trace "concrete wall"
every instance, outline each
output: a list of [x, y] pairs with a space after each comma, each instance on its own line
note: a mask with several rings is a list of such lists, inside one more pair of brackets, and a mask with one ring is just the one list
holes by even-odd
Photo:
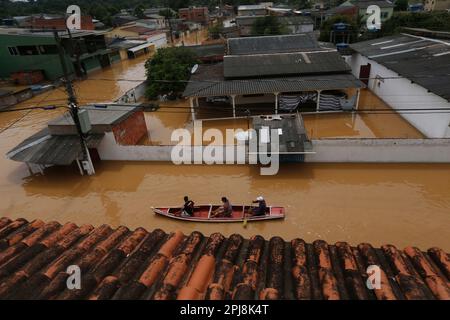
[[126, 146], [117, 144], [113, 133], [109, 132], [105, 134], [105, 135], [97, 149], [101, 160], [136, 161], [170, 161], [172, 146], [150, 146], [140, 145]]
[[133, 88], [129, 90], [115, 101], [115, 102], [120, 103], [134, 103], [136, 102], [143, 97], [144, 97], [146, 89], [146, 82], [144, 81]]
[[[354, 163], [450, 163], [450, 139], [328, 139], [324, 140], [312, 140], [314, 154], [305, 154], [305, 162]], [[171, 154], [173, 146], [142, 146], [144, 145], [125, 146], [117, 144], [113, 135], [110, 131], [104, 137], [98, 148], [99, 155], [102, 160], [141, 161], [171, 161]]]
[[150, 43], [154, 44], [156, 49], [163, 47], [165, 47], [167, 44], [167, 38], [165, 33], [158, 33], [147, 38], [146, 41]]
[[397, 163], [450, 163], [450, 139], [328, 139], [324, 140], [312, 140], [314, 154], [309, 154], [305, 155], [305, 162], [357, 162]]
[[[97, 148], [101, 160], [133, 161], [172, 161], [171, 154], [174, 146], [156, 146], [134, 145], [121, 145], [117, 144], [114, 136], [111, 132], [107, 132]], [[233, 146], [214, 146], [218, 148], [222, 148], [222, 152], [226, 154], [230, 152], [229, 154], [237, 154]], [[201, 153], [206, 147], [200, 146], [195, 149]], [[244, 163], [244, 159], [240, 158], [240, 162]], [[208, 156], [203, 160], [208, 161]], [[191, 153], [191, 160], [193, 163], [193, 158]]]
[[[368, 88], [394, 109], [403, 109], [450, 108], [450, 102], [428, 91], [424, 88], [417, 84], [413, 83], [409, 80], [404, 78], [390, 79], [382, 79], [380, 78], [399, 77], [401, 76], [374, 61], [357, 53], [351, 56], [347, 61], [351, 67], [354, 75], [359, 78], [360, 65], [371, 64], [371, 68], [369, 84]], [[445, 138], [450, 137], [450, 113], [431, 113], [407, 114], [400, 111], [398, 112], [410, 123], [420, 131], [427, 137], [432, 138]]]

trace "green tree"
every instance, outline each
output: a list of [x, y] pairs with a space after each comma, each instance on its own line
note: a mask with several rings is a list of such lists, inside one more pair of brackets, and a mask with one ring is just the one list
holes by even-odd
[[223, 30], [223, 26], [219, 23], [212, 26], [208, 29], [209, 36], [213, 39], [219, 39], [221, 34]]
[[281, 23], [279, 21], [276, 16], [264, 16], [256, 19], [252, 26], [251, 31], [252, 35], [279, 35], [288, 33], [287, 31], [287, 27]]
[[169, 9], [159, 10], [159, 15], [160, 15], [166, 18], [167, 19], [175, 18], [176, 16], [176, 14], [171, 10]]
[[382, 24], [381, 33], [382, 36], [391, 35], [400, 32], [401, 27], [408, 27], [421, 28], [433, 30], [438, 31], [450, 31], [450, 12], [419, 12], [415, 13], [409, 12], [395, 12], [391, 18]]
[[408, 8], [408, 0], [396, 0], [394, 4], [395, 5], [394, 10], [397, 11], [406, 11]]
[[320, 31], [319, 41], [323, 41], [327, 42], [330, 41], [330, 37], [333, 26], [337, 23], [345, 23], [350, 25], [351, 27], [351, 37], [350, 35], [351, 41], [355, 39], [358, 31], [358, 27], [357, 22], [353, 19], [347, 16], [340, 15], [336, 15], [324, 21], [321, 26]]
[[146, 17], [144, 13], [145, 8], [144, 7], [141, 3], [140, 5], [136, 6], [134, 10], [134, 16], [135, 16], [140, 19], [144, 19]]
[[194, 52], [186, 47], [170, 47], [166, 48], [160, 48], [154, 56], [147, 61], [145, 65], [148, 84], [146, 94], [149, 99], [154, 99], [159, 95], [172, 93], [177, 94], [181, 93], [184, 89], [186, 85], [185, 81], [189, 79], [192, 67], [197, 63], [197, 60]]

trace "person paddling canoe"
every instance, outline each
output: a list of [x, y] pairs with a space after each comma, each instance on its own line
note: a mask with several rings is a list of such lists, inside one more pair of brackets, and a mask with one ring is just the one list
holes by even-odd
[[215, 210], [211, 213], [211, 218], [226, 217], [231, 217], [232, 215], [232, 206], [230, 202], [226, 197], [222, 197], [221, 199], [222, 203], [222, 206]]
[[258, 196], [255, 201], [252, 201], [252, 203], [258, 203], [258, 206], [249, 208], [248, 214], [251, 216], [264, 216], [266, 213], [267, 206], [265, 201], [263, 197], [262, 196]]
[[182, 208], [177, 214], [185, 217], [192, 217], [194, 213], [194, 202], [191, 200], [190, 200], [188, 196], [184, 196], [184, 204]]

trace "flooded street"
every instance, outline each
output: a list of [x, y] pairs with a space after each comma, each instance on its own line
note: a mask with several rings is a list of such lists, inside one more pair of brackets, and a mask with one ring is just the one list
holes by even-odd
[[424, 138], [423, 134], [396, 113], [382, 110], [390, 109], [391, 108], [369, 91], [366, 89], [362, 89], [359, 105], [359, 113], [354, 114], [350, 113], [309, 114], [303, 115], [305, 125], [308, 135], [311, 139], [330, 138]]
[[[65, 110], [59, 109], [50, 111], [25, 111], [0, 114], [0, 191], [3, 197], [0, 207], [0, 216], [18, 218], [69, 221], [77, 223], [124, 225], [133, 228], [140, 226], [148, 229], [161, 228], [167, 231], [178, 229], [187, 232], [198, 230], [206, 234], [221, 232], [227, 235], [237, 232], [246, 236], [260, 234], [267, 238], [276, 234], [288, 239], [299, 237], [309, 241], [320, 238], [332, 243], [336, 241], [347, 241], [353, 244], [370, 241], [374, 246], [389, 242], [398, 246], [415, 245], [423, 249], [435, 246], [450, 251], [450, 164], [284, 164], [277, 176], [259, 176], [259, 168], [248, 166], [176, 166], [169, 163], [103, 162], [96, 164], [96, 176], [82, 178], [74, 167], [48, 168], [43, 175], [30, 175], [25, 164], [6, 159], [4, 154], [20, 142], [43, 127], [47, 121]], [[249, 204], [251, 199], [261, 194], [265, 196], [269, 204], [285, 206], [288, 212], [285, 221], [249, 223], [245, 230], [241, 224], [205, 224], [180, 222], [153, 216], [150, 206], [179, 205], [186, 193], [198, 204], [219, 202], [220, 196], [227, 195], [233, 204]], [[358, 120], [352, 128], [349, 115], [327, 115], [319, 120], [305, 119], [307, 128], [313, 128], [312, 136], [386, 137], [402, 133], [406, 137], [421, 137], [418, 131], [391, 115], [358, 115]], [[88, 80], [77, 82], [75, 87], [81, 103], [114, 100], [137, 84], [136, 80], [145, 78], [144, 57], [119, 63], [108, 69], [91, 74]], [[162, 111], [146, 113], [147, 122], [152, 124], [149, 128], [149, 144], [166, 144], [168, 135], [174, 129], [183, 126], [190, 117], [189, 113]], [[65, 94], [61, 87], [20, 104], [16, 108], [38, 105], [64, 104]], [[186, 105], [184, 101], [171, 104]]]

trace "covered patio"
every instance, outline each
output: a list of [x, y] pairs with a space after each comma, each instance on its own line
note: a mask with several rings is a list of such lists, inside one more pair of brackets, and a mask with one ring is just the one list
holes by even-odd
[[290, 77], [281, 77], [250, 79], [224, 79], [223, 74], [223, 64], [214, 65], [200, 65], [196, 73], [192, 75], [191, 79], [182, 95], [189, 100], [192, 119], [197, 119], [197, 112], [212, 118], [216, 113], [218, 117], [224, 113], [231, 117], [244, 116], [250, 114], [284, 113], [298, 111], [319, 111], [357, 110], [359, 105], [360, 89], [366, 86], [351, 74], [338, 74], [310, 75]]

